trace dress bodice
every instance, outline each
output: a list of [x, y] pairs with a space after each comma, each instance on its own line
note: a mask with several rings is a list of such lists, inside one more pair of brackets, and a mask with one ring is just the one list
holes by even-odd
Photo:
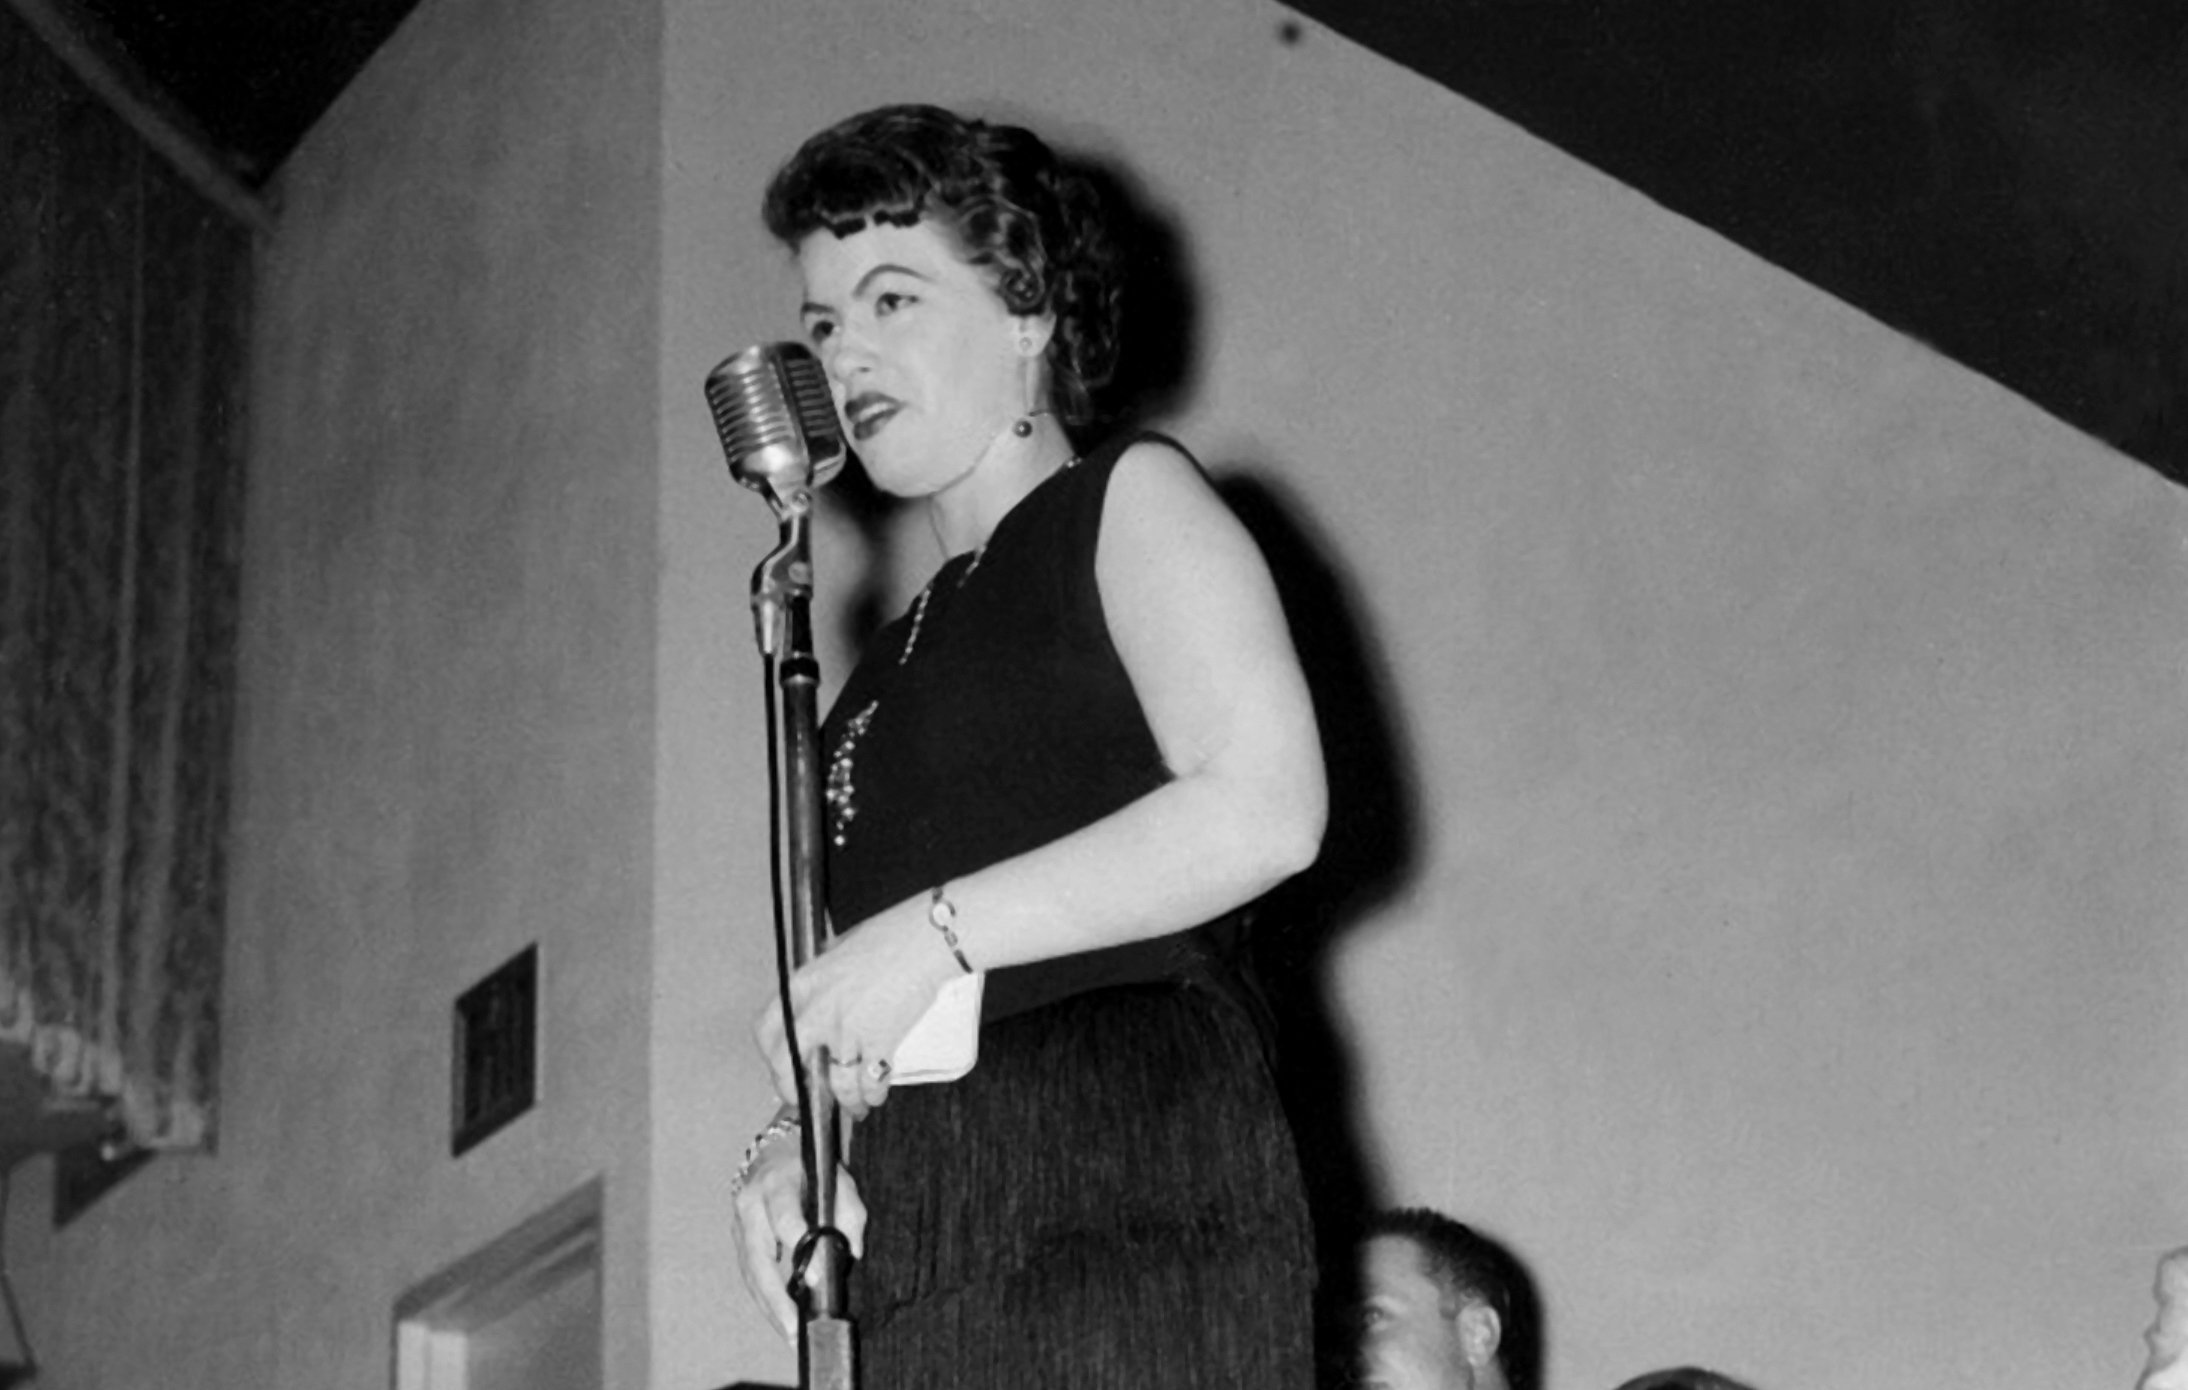
[[[981, 550], [949, 559], [907, 611], [877, 633], [831, 710], [821, 738], [826, 771], [827, 897], [832, 922], [845, 928], [933, 886], [1059, 839], [1161, 786], [1170, 776], [1106, 625], [1094, 565], [1110, 474], [1133, 436], [1120, 436], [1043, 480], [1005, 515]], [[990, 1021], [1096, 985], [1183, 975], [1206, 963], [1200, 934], [1188, 932], [991, 973], [983, 1016]]]

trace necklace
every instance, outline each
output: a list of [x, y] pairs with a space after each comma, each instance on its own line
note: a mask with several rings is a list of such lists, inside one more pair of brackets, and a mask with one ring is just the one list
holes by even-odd
[[[845, 846], [851, 821], [857, 816], [855, 762], [857, 749], [881, 707], [882, 697], [876, 694], [848, 720], [826, 771], [824, 798], [829, 815], [829, 841], [838, 848]], [[900, 670], [907, 665], [917, 647], [935, 590], [948, 564], [925, 584], [912, 605], [907, 634], [893, 665]], [[981, 566], [989, 542], [983, 541], [951, 587], [952, 594], [962, 590]], [[1057, 471], [1068, 472], [1081, 461], [1075, 453]]]

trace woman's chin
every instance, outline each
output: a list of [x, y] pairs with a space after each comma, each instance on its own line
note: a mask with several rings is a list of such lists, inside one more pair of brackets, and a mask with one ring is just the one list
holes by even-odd
[[899, 454], [877, 436], [874, 440], [857, 443], [854, 448], [869, 479], [880, 491], [897, 496], [905, 496], [910, 479], [904, 461]]

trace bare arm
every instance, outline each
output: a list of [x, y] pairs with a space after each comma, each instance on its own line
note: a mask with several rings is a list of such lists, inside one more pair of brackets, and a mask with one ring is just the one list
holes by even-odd
[[[1247, 533], [1187, 457], [1168, 446], [1144, 441], [1127, 450], [1111, 478], [1095, 567], [1109, 630], [1173, 779], [1155, 790], [1072, 834], [948, 883], [962, 949], [977, 969], [1023, 964], [1179, 931], [1236, 908], [1313, 861], [1326, 819], [1326, 787], [1311, 703], [1266, 565]], [[923, 893], [874, 915], [800, 973], [792, 985], [802, 1043], [848, 1057], [886, 1057], [958, 966], [928, 919], [929, 899]], [[757, 1029], [785, 1095], [791, 1080], [778, 1017], [771, 1009]], [[842, 1097], [855, 1113], [881, 1100], [886, 1089], [848, 1074]]]
[[1019, 964], [1181, 930], [1239, 906], [1312, 862], [1323, 831], [1326, 801], [1320, 746], [1308, 695], [1266, 565], [1247, 533], [1188, 460], [1168, 446], [1142, 442], [1126, 453], [1113, 476], [1097, 556], [1097, 576], [1111, 634], [1173, 780], [1070, 836], [949, 885], [966, 954], [982, 968]]

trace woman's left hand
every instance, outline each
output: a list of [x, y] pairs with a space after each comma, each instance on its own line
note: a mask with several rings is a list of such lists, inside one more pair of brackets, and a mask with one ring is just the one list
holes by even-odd
[[[925, 917], [925, 898], [917, 898], [878, 914], [832, 940], [821, 956], [795, 971], [790, 984], [798, 1043], [808, 1058], [826, 1046], [830, 1060], [827, 1083], [839, 1106], [856, 1119], [887, 1100], [894, 1050], [933, 1002], [941, 986], [959, 968]], [[761, 1013], [754, 1030], [780, 1097], [787, 1103], [797, 1102], [796, 1080], [778, 998]]]

